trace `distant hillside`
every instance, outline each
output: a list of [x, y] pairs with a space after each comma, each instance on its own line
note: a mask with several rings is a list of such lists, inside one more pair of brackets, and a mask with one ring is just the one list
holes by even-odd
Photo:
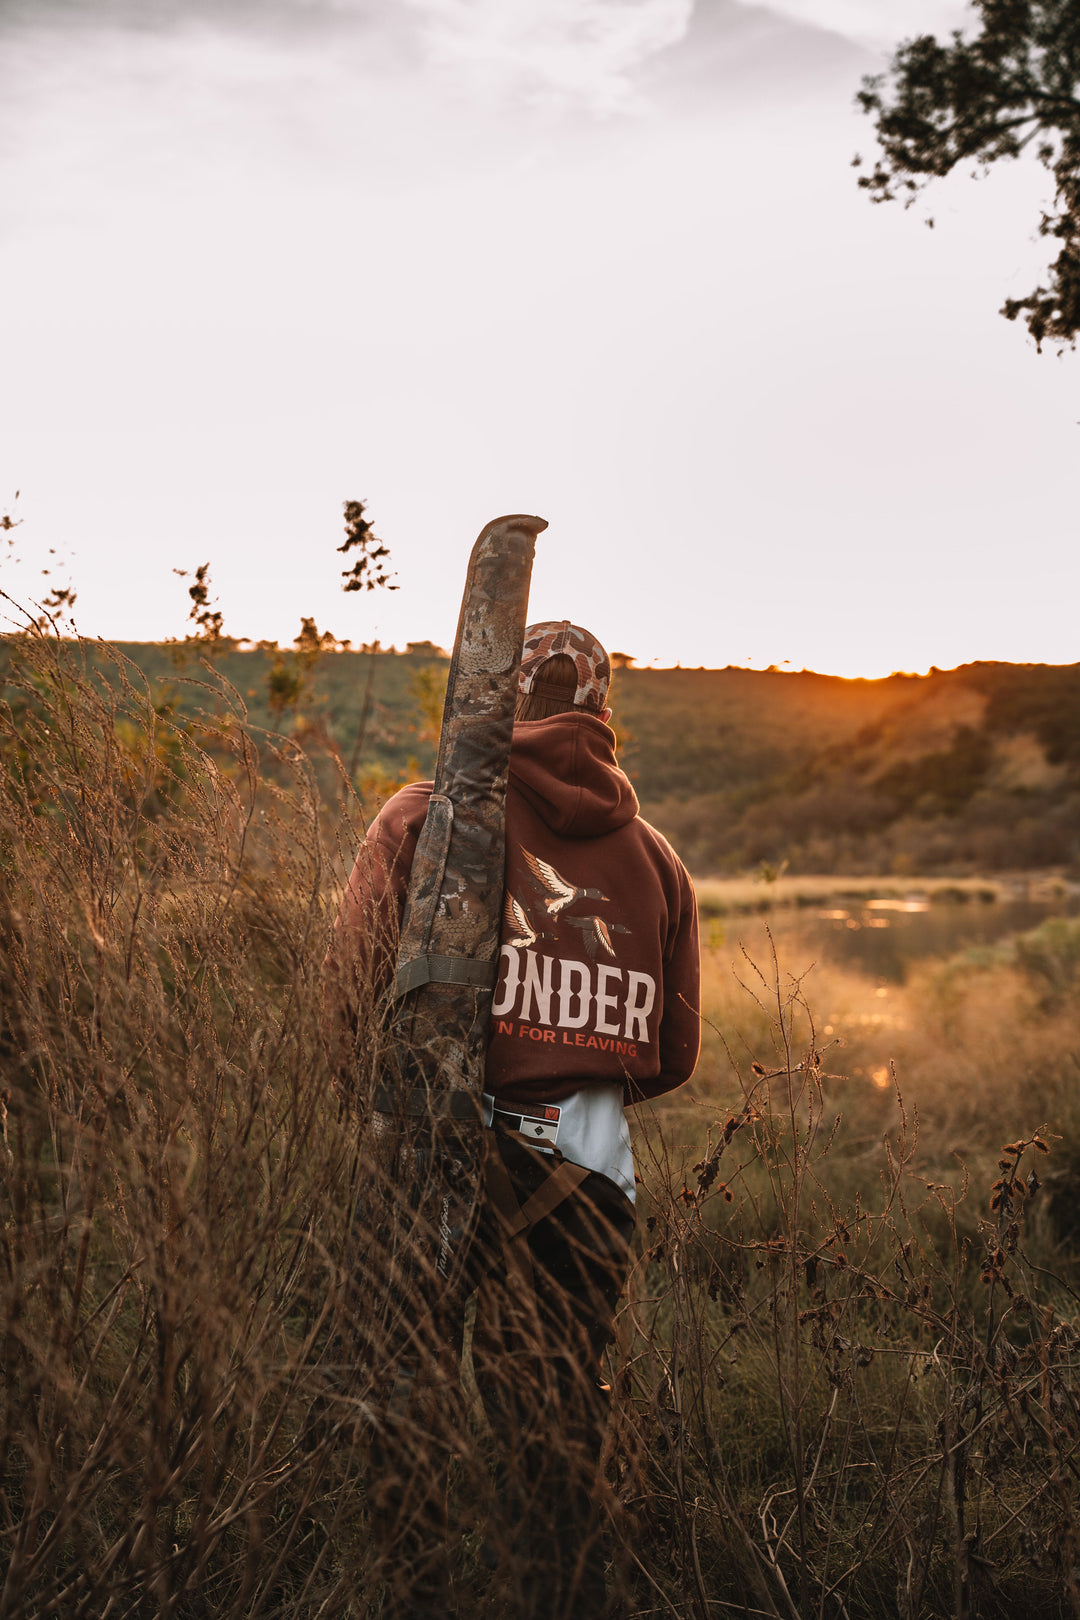
[[[893, 872], [947, 870], [956, 872], [1061, 865], [1080, 871], [1080, 666], [1027, 666], [981, 663], [923, 677], [836, 684], [851, 688], [846, 735], [832, 681], [813, 689], [806, 684], [823, 678], [803, 675], [777, 675], [766, 698], [774, 725], [782, 727], [780, 695], [788, 681], [813, 693], [818, 712], [800, 723], [793, 705], [786, 751], [772, 773], [726, 780], [717, 768], [712, 785], [653, 794], [660, 772], [640, 789], [649, 815], [672, 837], [695, 871], [733, 871], [788, 861], [793, 871]], [[717, 671], [713, 702], [722, 711], [728, 676], [745, 672]], [[822, 717], [827, 714], [839, 731], [825, 743], [821, 738]]]
[[[970, 871], [1060, 864], [1080, 870], [1080, 667], [978, 663], [921, 677], [897, 675], [878, 681], [853, 681], [806, 672], [619, 669], [612, 696], [622, 761], [634, 780], [646, 814], [671, 837], [695, 872], [728, 872], [787, 861], [792, 871]], [[447, 663], [428, 646], [405, 653], [334, 652], [319, 658], [299, 707], [273, 720], [266, 686], [276, 659], [271, 651], [230, 652], [215, 661], [256, 726], [305, 730], [310, 746], [333, 745], [347, 763], [397, 778], [433, 768], [432, 711]], [[120, 649], [181, 707], [207, 703], [198, 666], [177, 669], [172, 648], [153, 644], [124, 644]]]
[[619, 670], [612, 691], [616, 725], [625, 734], [621, 754], [641, 796], [650, 802], [758, 787], [878, 721], [909, 698], [913, 677], [895, 676], [879, 681], [852, 681], [806, 672], [796, 674], [730, 668], [722, 669]]

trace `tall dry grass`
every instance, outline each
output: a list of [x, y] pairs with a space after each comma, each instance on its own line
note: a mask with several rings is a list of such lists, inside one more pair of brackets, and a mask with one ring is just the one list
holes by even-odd
[[[106, 681], [76, 647], [30, 631], [3, 646], [0, 965], [3, 1174], [0, 1186], [0, 1616], [354, 1616], [408, 1610], [408, 1526], [376, 1511], [385, 1470], [386, 1348], [402, 1328], [373, 1241], [388, 1206], [359, 1111], [344, 1112], [331, 1086], [321, 1027], [322, 964], [341, 881], [363, 822], [346, 786], [328, 815], [311, 763], [293, 743], [252, 732], [236, 694], [208, 679], [200, 718], [180, 722], [118, 657]], [[605, 1469], [613, 1615], [956, 1618], [1080, 1612], [1080, 1309], [1069, 1219], [1076, 1152], [1076, 999], [1027, 953], [939, 968], [885, 1000], [851, 974], [789, 979], [784, 962], [705, 954], [706, 1048], [696, 1081], [638, 1119], [639, 1245], [609, 1364], [615, 1396]], [[542, 1614], [543, 1582], [513, 1570], [514, 1548], [489, 1536], [499, 1478], [466, 1353], [464, 1380], [432, 1358], [429, 1403], [394, 1433], [416, 1473], [449, 1466], [446, 1613]], [[373, 1012], [357, 1049], [362, 1083], [378, 1068], [379, 1026]]]
[[248, 1613], [277, 1606], [308, 1613], [366, 1559], [338, 1454], [306, 1431], [327, 1381], [323, 1365], [345, 1305], [341, 1274], [355, 1169], [327, 1084], [320, 1029], [320, 969], [335, 862], [306, 760], [285, 742], [252, 737], [235, 693], [207, 686], [202, 720], [183, 725], [156, 707], [134, 668], [117, 659], [107, 681], [75, 649], [31, 632], [6, 644], [0, 738], [5, 767], [0, 842], [5, 881], [0, 929], [5, 1162], [0, 1232], [3, 1377], [0, 1389], [0, 1614]]
[[[903, 994], [890, 988], [885, 1015], [874, 983], [838, 969], [791, 978], [782, 965], [706, 952], [704, 997], [710, 1018], [702, 1064], [692, 1084], [638, 1127], [646, 1242], [625, 1315], [622, 1368], [636, 1455], [647, 1458], [642, 1502], [663, 1562], [639, 1573], [639, 1590], [654, 1589], [659, 1613], [910, 1617], [1076, 1613], [1080, 1445], [1080, 1299], [1072, 1237], [1063, 1230], [1078, 1030], [1075, 1003], [1052, 998], [1008, 960], [930, 966]], [[814, 1018], [814, 1004], [830, 1008], [829, 1034]]]

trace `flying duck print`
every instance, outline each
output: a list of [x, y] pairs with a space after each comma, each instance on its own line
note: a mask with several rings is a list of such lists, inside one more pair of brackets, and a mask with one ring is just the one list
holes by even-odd
[[521, 853], [526, 865], [536, 881], [542, 895], [542, 903], [549, 917], [554, 918], [569, 905], [581, 899], [592, 899], [608, 901], [608, 897], [595, 888], [581, 888], [568, 881], [550, 864], [522, 848]]
[[515, 948], [526, 948], [534, 944], [538, 937], [537, 931], [531, 925], [524, 907], [507, 890], [504, 906], [504, 943]]
[[601, 950], [610, 957], [617, 957], [611, 935], [616, 934], [628, 934], [632, 931], [620, 922], [608, 922], [596, 915], [584, 917], [568, 916], [565, 920], [568, 924], [581, 930], [583, 947], [590, 958], [595, 958]]

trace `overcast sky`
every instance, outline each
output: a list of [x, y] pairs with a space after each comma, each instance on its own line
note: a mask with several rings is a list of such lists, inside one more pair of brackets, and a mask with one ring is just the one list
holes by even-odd
[[[51, 546], [78, 589], [75, 623], [86, 634], [141, 640], [184, 633], [187, 596], [172, 570], [208, 561], [228, 631], [291, 640], [303, 613], [352, 641], [452, 640], [468, 548], [486, 519], [513, 510], [541, 513], [532, 617], [573, 617], [642, 662], [783, 664], [865, 676], [980, 659], [1077, 661], [1078, 359], [1036, 354], [1025, 333], [996, 314], [1004, 298], [1031, 290], [1046, 254], [1032, 238], [1047, 182], [1033, 165], [947, 183], [913, 211], [871, 205], [857, 189], [851, 156], [874, 145], [852, 97], [903, 36], [965, 23], [952, 0], [281, 0], [0, 0], [2, 200], [0, 211], [0, 504], [22, 519], [0, 585], [21, 600], [42, 590]], [[363, 497], [398, 570], [395, 595], [340, 595], [341, 503]]]

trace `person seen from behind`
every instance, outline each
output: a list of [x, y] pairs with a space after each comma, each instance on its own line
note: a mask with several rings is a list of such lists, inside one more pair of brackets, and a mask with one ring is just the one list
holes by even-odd
[[[487, 1531], [488, 1558], [509, 1574], [511, 1613], [538, 1620], [602, 1616], [606, 1600], [600, 1461], [609, 1393], [600, 1368], [627, 1275], [634, 1224], [635, 1172], [625, 1108], [670, 1092], [691, 1077], [699, 1052], [699, 955], [695, 898], [689, 875], [665, 839], [639, 815], [636, 792], [617, 762], [607, 703], [611, 662], [593, 634], [567, 621], [548, 621], [525, 630], [507, 793], [505, 900], [485, 1076], [486, 1194], [471, 1254], [478, 1294], [472, 1348], [476, 1382], [496, 1443], [496, 1514]], [[342, 902], [329, 964], [342, 1023], [365, 981], [387, 985], [416, 843], [426, 816], [432, 784], [416, 782], [394, 794], [371, 825]], [[445, 1481], [425, 1465], [422, 1485], [391, 1445], [384, 1447], [383, 1533], [401, 1548], [398, 1614], [447, 1614]], [[451, 1324], [449, 1353], [461, 1355], [461, 1324]]]

